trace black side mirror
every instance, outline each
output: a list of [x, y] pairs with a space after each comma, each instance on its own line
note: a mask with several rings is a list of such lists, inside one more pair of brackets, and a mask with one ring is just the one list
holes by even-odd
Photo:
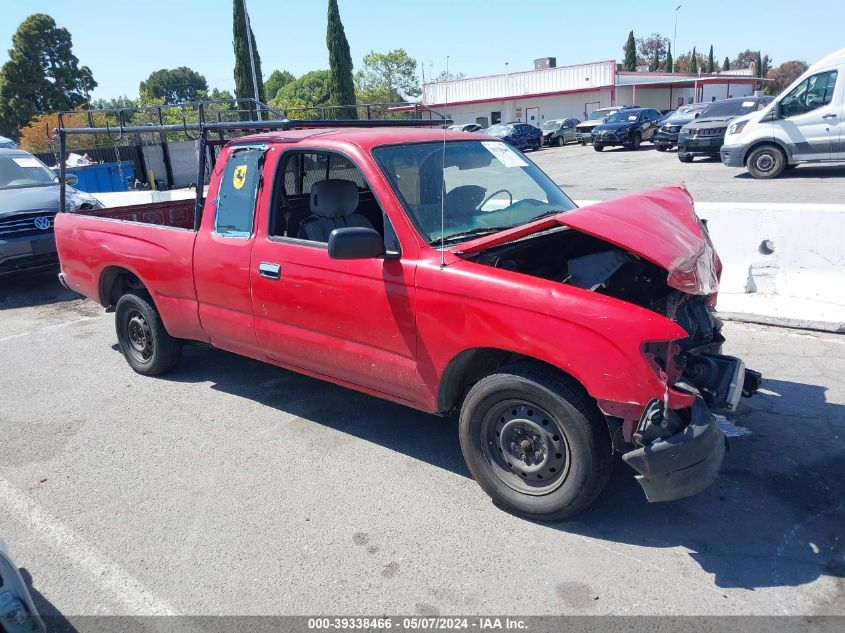
[[385, 250], [383, 238], [377, 231], [371, 228], [355, 227], [333, 229], [329, 236], [328, 245], [328, 253], [330, 258], [346, 260], [351, 259], [368, 259], [381, 257], [385, 255]]

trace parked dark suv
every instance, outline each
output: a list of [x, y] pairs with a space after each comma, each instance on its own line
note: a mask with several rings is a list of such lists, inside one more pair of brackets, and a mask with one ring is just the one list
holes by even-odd
[[696, 103], [683, 106], [661, 121], [659, 127], [655, 133], [653, 139], [653, 144], [658, 151], [665, 151], [677, 145], [679, 132], [683, 126], [697, 118], [710, 104], [704, 103]]
[[768, 96], [750, 96], [727, 99], [710, 103], [706, 109], [693, 121], [683, 126], [679, 132], [678, 141], [678, 159], [682, 162], [692, 162], [694, 156], [719, 156], [721, 147], [724, 143], [726, 130], [731, 120], [737, 117], [762, 109], [772, 101], [774, 97]]
[[528, 124], [517, 122], [512, 123], [496, 124], [485, 130], [484, 133], [498, 138], [520, 150], [527, 149], [539, 150], [542, 145], [542, 132], [540, 129]]
[[633, 108], [620, 111], [608, 117], [599, 125], [592, 130], [592, 141], [595, 151], [602, 151], [605, 146], [622, 146], [634, 150], [639, 149], [641, 142], [645, 140], [651, 140], [662, 118], [661, 113], [655, 109], [649, 108]]

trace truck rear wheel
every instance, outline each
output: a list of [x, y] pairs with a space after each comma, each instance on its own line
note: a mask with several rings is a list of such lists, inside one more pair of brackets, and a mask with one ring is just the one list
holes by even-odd
[[474, 478], [495, 503], [506, 510], [537, 520], [558, 520], [572, 516], [586, 509], [600, 494], [611, 474], [612, 456], [606, 420], [595, 404], [577, 383], [547, 367], [531, 363], [521, 363], [502, 368], [476, 383], [468, 393], [461, 410], [459, 426], [460, 442], [465, 460]]
[[134, 371], [143, 375], [152, 376], [162, 374], [176, 365], [179, 359], [181, 348], [180, 342], [169, 334], [164, 327], [149, 294], [142, 290], [129, 290], [118, 300], [115, 310], [115, 321], [118, 344], [128, 363]]

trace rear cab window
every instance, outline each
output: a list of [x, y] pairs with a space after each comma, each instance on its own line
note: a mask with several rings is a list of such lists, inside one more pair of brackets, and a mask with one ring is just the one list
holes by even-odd
[[263, 161], [265, 149], [257, 147], [235, 148], [226, 162], [220, 184], [214, 219], [214, 232], [222, 237], [248, 238], [252, 235], [257, 195], [261, 181]]

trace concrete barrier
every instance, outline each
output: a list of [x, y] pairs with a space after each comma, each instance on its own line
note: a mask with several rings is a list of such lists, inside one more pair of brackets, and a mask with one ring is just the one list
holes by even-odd
[[[717, 307], [722, 316], [738, 320], [845, 333], [845, 204], [755, 203], [715, 203], [697, 202], [696, 207], [697, 215], [706, 220], [714, 244], [723, 264], [723, 270]], [[591, 203], [584, 200], [579, 206]]]

